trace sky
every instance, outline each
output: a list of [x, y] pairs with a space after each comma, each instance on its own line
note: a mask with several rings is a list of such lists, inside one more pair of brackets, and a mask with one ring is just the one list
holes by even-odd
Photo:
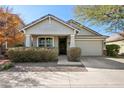
[[[70, 5], [20, 5], [12, 6], [12, 5], [8, 7], [12, 8], [14, 13], [19, 14], [22, 19], [23, 20], [25, 24], [27, 24], [45, 15], [50, 14], [51, 14], [65, 21], [67, 21], [71, 19], [75, 19], [74, 14], [74, 7], [76, 6]], [[98, 32], [103, 35], [110, 35], [110, 33], [108, 33], [101, 27], [94, 26], [88, 25], [88, 23], [86, 24], [82, 24], [86, 26], [87, 26], [92, 29], [96, 31], [97, 32]]]

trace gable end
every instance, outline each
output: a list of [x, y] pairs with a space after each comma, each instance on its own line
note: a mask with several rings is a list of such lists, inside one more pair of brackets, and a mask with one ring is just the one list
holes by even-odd
[[71, 25], [79, 30], [83, 30], [84, 29], [89, 32], [95, 35], [100, 36], [104, 36], [99, 33], [83, 25], [76, 21], [71, 19], [71, 21], [70, 19], [67, 23]]
[[57, 21], [62, 24], [74, 30], [79, 31], [78, 29], [68, 24], [62, 20], [50, 14], [47, 15], [42, 17], [26, 25], [23, 29], [24, 30], [29, 28], [33, 26], [34, 25], [35, 25], [44, 20], [48, 18], [51, 18], [55, 20], [56, 21]]

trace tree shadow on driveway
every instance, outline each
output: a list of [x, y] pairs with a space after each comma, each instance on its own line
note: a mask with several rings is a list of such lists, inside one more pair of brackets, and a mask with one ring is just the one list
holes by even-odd
[[124, 70], [124, 58], [116, 58], [102, 57], [83, 57], [82, 59], [82, 63], [87, 67], [92, 68], [103, 69], [107, 69], [120, 70]]

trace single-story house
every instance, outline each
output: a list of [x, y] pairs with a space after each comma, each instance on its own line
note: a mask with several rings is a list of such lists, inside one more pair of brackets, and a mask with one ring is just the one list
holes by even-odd
[[[114, 34], [106, 39], [106, 43], [107, 45], [112, 44], [116, 44], [120, 46], [119, 54], [122, 55], [120, 54], [124, 54], [124, 36], [120, 35], [122, 34], [116, 33], [118, 34]], [[124, 33], [124, 32], [123, 31], [123, 33]]]
[[49, 14], [48, 14], [26, 25], [22, 30], [25, 34], [25, 46], [28, 47], [54, 47], [58, 48], [59, 54], [66, 54], [69, 47], [80, 47], [82, 52], [82, 56], [102, 56], [103, 54], [103, 50], [105, 49], [105, 45], [104, 42], [106, 37], [85, 26], [84, 26], [77, 22], [73, 20], [70, 20], [66, 22], [53, 15]]

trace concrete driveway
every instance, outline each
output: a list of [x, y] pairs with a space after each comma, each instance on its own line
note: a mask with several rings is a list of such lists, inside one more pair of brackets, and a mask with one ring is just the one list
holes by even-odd
[[[88, 71], [82, 71], [84, 70], [78, 71], [63, 71], [61, 72], [53, 71], [31, 72], [0, 72], [0, 87], [70, 87], [92, 87], [124, 87], [124, 59], [122, 58], [115, 58], [97, 57], [83, 57], [81, 63], [85, 65]], [[63, 60], [64, 62], [65, 60], [65, 59]], [[62, 60], [60, 61], [62, 62]]]
[[82, 61], [81, 62], [85, 65], [89, 72], [90, 71], [113, 71], [116, 70], [114, 71], [120, 70], [124, 70], [124, 58], [117, 58], [103, 57], [82, 57]]
[[[124, 73], [123, 75], [124, 71], [124, 58], [117, 58], [101, 57], [83, 57], [81, 62], [85, 65], [87, 70], [88, 70], [88, 72], [83, 74], [82, 77], [83, 80], [79, 80], [80, 84], [82, 84], [83, 87], [124, 87]], [[78, 83], [77, 84], [78, 86]]]

